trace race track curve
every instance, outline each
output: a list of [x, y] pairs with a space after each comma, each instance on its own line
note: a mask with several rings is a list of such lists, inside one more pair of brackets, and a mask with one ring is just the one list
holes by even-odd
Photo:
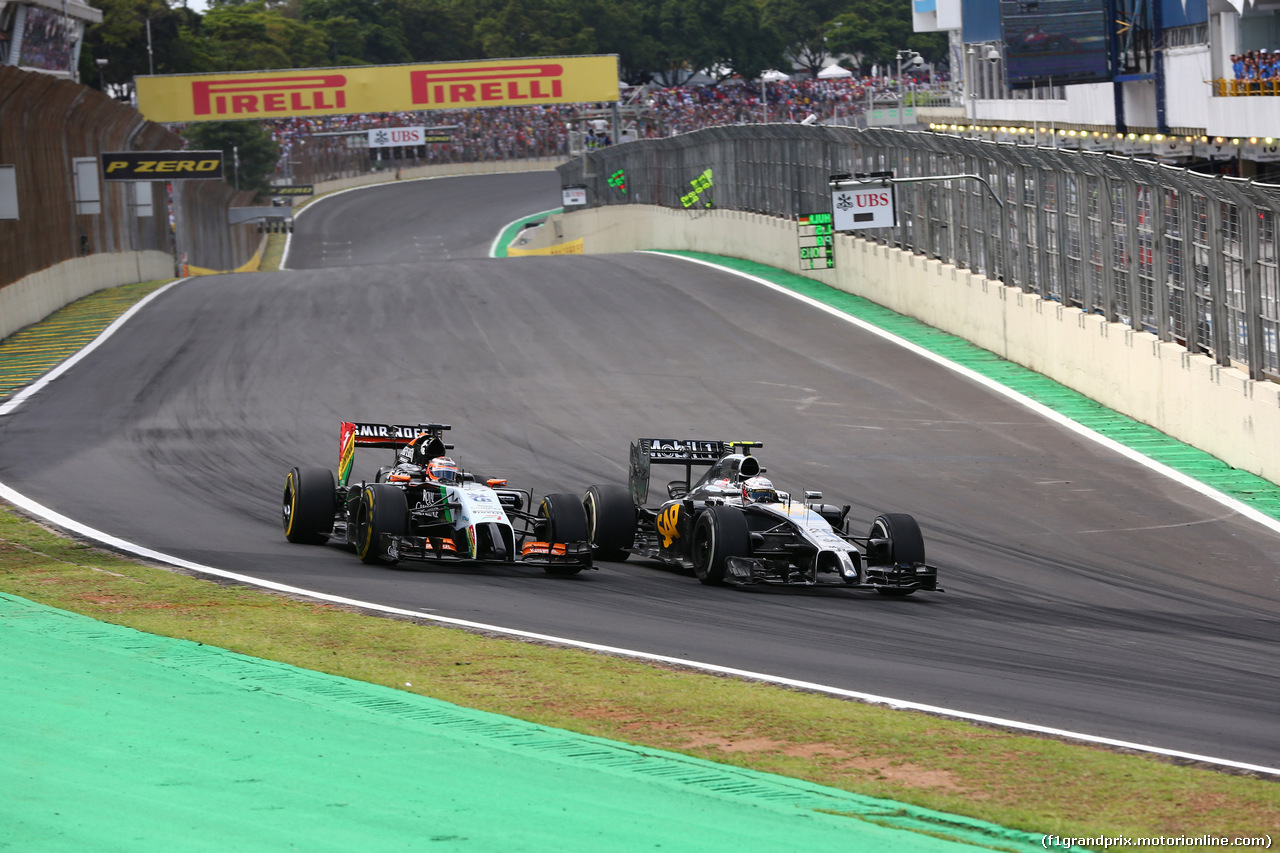
[[[192, 278], [165, 292], [85, 360], [0, 422], [0, 482], [72, 519], [186, 560], [364, 601], [715, 664], [1236, 761], [1280, 767], [1280, 681], [1274, 676], [1280, 604], [1277, 535], [898, 346], [738, 277], [656, 255], [495, 259], [485, 257], [497, 229], [520, 216], [558, 206], [558, 177], [552, 172], [405, 182], [324, 199], [298, 218], [287, 272]], [[370, 568], [337, 547], [291, 546], [279, 530], [279, 492], [290, 465], [336, 465], [340, 419], [390, 422], [445, 421], [463, 466], [545, 493], [625, 480], [627, 444], [638, 435], [759, 440], [769, 474], [784, 490], [820, 489], [831, 503], [851, 503], [856, 533], [882, 510], [915, 514], [946, 592], [895, 600], [855, 591], [780, 592], [706, 588], [690, 577], [640, 563], [609, 564], [566, 580], [524, 568]], [[391, 452], [362, 451], [356, 474], [370, 474]]]

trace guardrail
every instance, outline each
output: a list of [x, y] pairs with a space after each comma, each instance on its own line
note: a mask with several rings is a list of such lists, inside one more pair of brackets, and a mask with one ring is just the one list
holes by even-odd
[[1247, 372], [1250, 378], [1280, 380], [1280, 280], [1277, 239], [1280, 187], [1196, 173], [1152, 162], [1087, 152], [1029, 147], [900, 130], [791, 125], [715, 127], [667, 139], [642, 140], [595, 151], [559, 167], [563, 185], [587, 186], [589, 206], [642, 203], [695, 211], [709, 207], [747, 211], [788, 218], [831, 209], [829, 176], [892, 170], [900, 178], [967, 173], [984, 176], [1008, 211], [1004, 227], [999, 203], [977, 182], [912, 183], [897, 186], [898, 226], [861, 233], [876, 241], [967, 269], [1155, 335]]

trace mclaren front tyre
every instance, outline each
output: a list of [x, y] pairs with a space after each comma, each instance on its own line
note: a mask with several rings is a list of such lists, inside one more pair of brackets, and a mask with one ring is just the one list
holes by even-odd
[[[917, 522], [911, 515], [899, 513], [886, 513], [875, 518], [870, 529], [869, 540], [874, 544], [875, 564], [894, 567], [909, 568], [926, 565], [924, 540]], [[883, 595], [900, 597], [912, 594], [918, 587], [877, 586], [876, 591]]]
[[719, 585], [724, 583], [727, 559], [731, 557], [749, 557], [751, 553], [750, 533], [744, 514], [737, 507], [722, 505], [709, 506], [694, 523], [690, 547], [690, 555], [695, 575], [703, 585]]

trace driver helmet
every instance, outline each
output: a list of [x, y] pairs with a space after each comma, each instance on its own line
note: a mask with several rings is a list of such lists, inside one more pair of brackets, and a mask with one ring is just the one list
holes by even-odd
[[770, 480], [764, 477], [753, 477], [744, 481], [742, 487], [742, 496], [744, 503], [775, 503], [779, 502], [778, 494]]
[[459, 469], [455, 462], [449, 457], [440, 456], [429, 461], [426, 468], [427, 476], [431, 479], [439, 482], [452, 484], [459, 481]]

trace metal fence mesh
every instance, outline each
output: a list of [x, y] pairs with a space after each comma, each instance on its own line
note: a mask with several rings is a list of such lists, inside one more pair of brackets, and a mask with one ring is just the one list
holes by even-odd
[[[1280, 380], [1280, 263], [1277, 257], [1276, 215], [1280, 214], [1280, 187], [1201, 174], [1152, 162], [1072, 150], [1026, 147], [926, 133], [791, 124], [718, 127], [664, 139], [642, 140], [595, 151], [559, 167], [563, 185], [586, 185], [589, 205], [650, 204], [695, 211], [717, 206], [787, 218], [830, 209], [829, 176], [892, 170], [898, 178], [973, 174], [986, 180], [992, 192], [972, 180], [897, 185], [898, 226], [861, 233], [865, 237], [988, 275], [1040, 296], [1096, 313], [1246, 370], [1252, 378]], [[710, 177], [710, 187], [699, 191], [699, 177]]]
[[[102, 152], [181, 149], [182, 141], [170, 131], [146, 120], [135, 110], [83, 85], [8, 66], [0, 66], [0, 164], [14, 166], [20, 219], [0, 221], [0, 287], [61, 262], [90, 254], [153, 250], [174, 252], [165, 183], [99, 182], [99, 206], [77, 205], [72, 163], [77, 158], [97, 159]], [[250, 203], [253, 193], [240, 193], [219, 181], [196, 181], [207, 186], [191, 194], [199, 203], [185, 205], [184, 236], [190, 263], [214, 269], [233, 269], [245, 263], [256, 249], [257, 237], [251, 226], [228, 226], [228, 208]]]

